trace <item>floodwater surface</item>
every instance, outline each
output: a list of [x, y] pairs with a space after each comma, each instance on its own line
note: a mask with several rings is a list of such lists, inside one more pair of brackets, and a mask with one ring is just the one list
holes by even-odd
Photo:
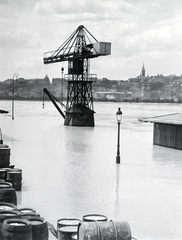
[[[153, 123], [139, 123], [138, 119], [142, 117], [148, 117], [181, 112], [181, 104], [113, 103], [95, 102], [95, 127], [76, 127], [64, 126], [64, 120], [50, 101], [46, 102], [44, 110], [40, 101], [15, 101], [14, 121], [11, 116], [11, 101], [0, 101], [0, 109], [9, 110], [9, 115], [0, 115], [0, 126], [2, 131], [4, 143], [11, 147], [11, 154], [10, 163], [22, 169], [22, 191], [17, 192], [18, 202], [18, 207], [27, 207], [34, 208], [39, 214], [56, 227], [58, 218], [81, 218], [87, 214], [102, 214], [114, 221], [127, 221], [130, 225], [132, 236], [139, 240], [178, 240], [182, 238], [182, 151], [174, 149], [153, 145]], [[121, 163], [116, 165], [117, 137], [117, 124], [115, 114], [119, 106], [123, 113], [120, 134], [120, 147]], [[49, 239], [55, 239], [51, 234]]]

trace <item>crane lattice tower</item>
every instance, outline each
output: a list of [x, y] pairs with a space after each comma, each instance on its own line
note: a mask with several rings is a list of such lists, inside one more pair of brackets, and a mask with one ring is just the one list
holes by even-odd
[[92, 91], [92, 84], [97, 78], [96, 74], [90, 74], [90, 59], [100, 56], [111, 55], [111, 42], [98, 42], [94, 36], [81, 24], [70, 36], [57, 50], [49, 52], [44, 53], [43, 59], [45, 64], [49, 64], [59, 62], [68, 61], [68, 73], [63, 76], [68, 83], [68, 87], [66, 108], [64, 124], [72, 126], [94, 126], [94, 111]]

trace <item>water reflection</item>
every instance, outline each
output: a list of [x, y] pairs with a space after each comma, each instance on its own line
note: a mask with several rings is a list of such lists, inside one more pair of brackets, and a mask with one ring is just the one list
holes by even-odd
[[16, 192], [17, 198], [17, 205], [21, 205], [22, 203], [22, 191], [18, 191]]
[[180, 161], [181, 151], [182, 150], [177, 149], [162, 147], [164, 146], [153, 145], [153, 155], [152, 153], [153, 160], [156, 164], [167, 165], [165, 164], [170, 165], [176, 165], [177, 169], [179, 166], [181, 169], [182, 165], [182, 161]]
[[119, 199], [119, 190], [120, 176], [120, 164], [116, 164], [116, 203]]

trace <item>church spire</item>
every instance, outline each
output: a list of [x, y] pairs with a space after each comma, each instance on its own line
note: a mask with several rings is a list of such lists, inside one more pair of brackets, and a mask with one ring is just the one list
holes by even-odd
[[142, 74], [142, 77], [145, 77], [145, 71], [144, 64], [143, 62], [142, 72], [141, 76]]

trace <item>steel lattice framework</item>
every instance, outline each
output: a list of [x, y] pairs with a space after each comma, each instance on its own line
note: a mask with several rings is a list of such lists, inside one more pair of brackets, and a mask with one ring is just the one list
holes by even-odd
[[66, 110], [65, 125], [93, 126], [94, 126], [94, 120], [93, 116], [94, 112], [93, 103], [92, 88], [92, 84], [97, 78], [95, 74], [90, 74], [90, 58], [94, 58], [99, 56], [110, 55], [110, 43], [104, 43], [106, 42], [99, 43], [95, 37], [81, 24], [70, 36], [57, 50], [49, 52], [44, 53], [44, 64], [56, 63], [57, 62], [68, 61], [68, 74], [65, 74], [65, 79], [68, 83], [68, 88]]

